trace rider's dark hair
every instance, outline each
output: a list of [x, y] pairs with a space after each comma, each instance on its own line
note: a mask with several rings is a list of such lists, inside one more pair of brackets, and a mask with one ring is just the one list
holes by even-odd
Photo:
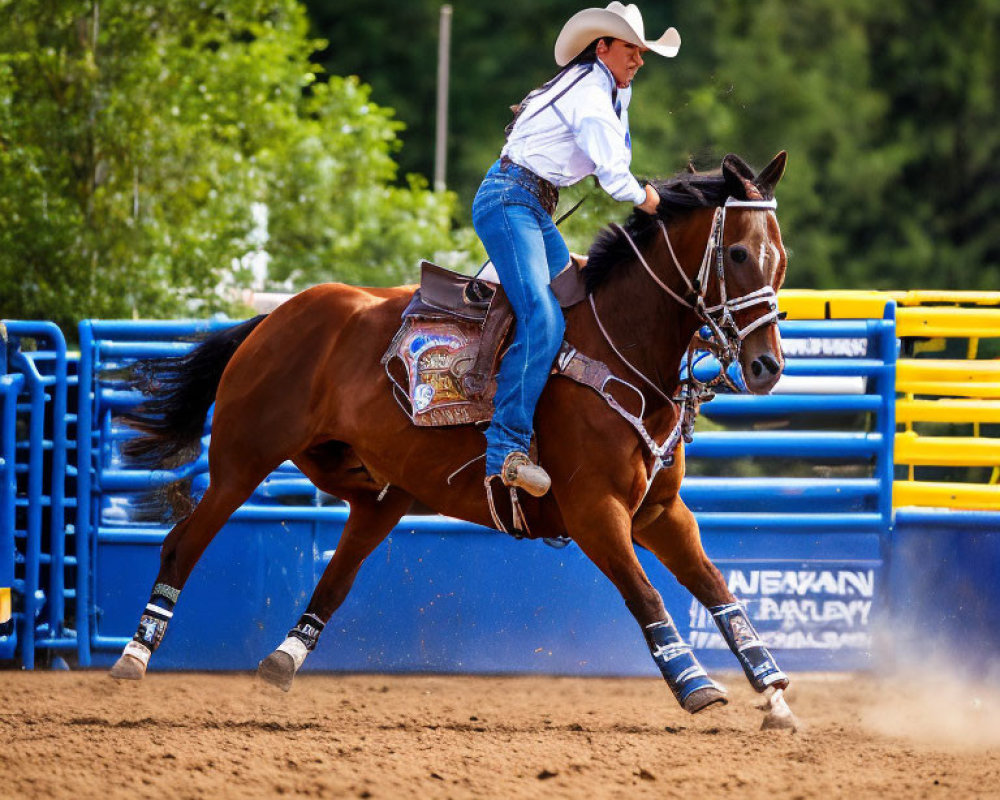
[[610, 47], [612, 42], [614, 41], [614, 37], [606, 36], [595, 39], [575, 57], [566, 66], [563, 71], [578, 64], [589, 63], [595, 62], [597, 58], [597, 48], [599, 43], [603, 41], [607, 47]]
[[568, 71], [582, 64], [593, 64], [597, 59], [597, 52], [598, 44], [603, 41], [609, 48], [615, 37], [606, 36], [595, 39], [550, 79], [527, 94], [521, 102], [511, 107], [514, 116], [505, 129], [505, 138], [509, 137], [514, 126], [530, 99], [549, 88]]

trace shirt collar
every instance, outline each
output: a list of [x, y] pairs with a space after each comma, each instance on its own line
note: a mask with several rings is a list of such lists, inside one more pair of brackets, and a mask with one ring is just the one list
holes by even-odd
[[610, 70], [599, 58], [595, 58], [595, 63], [599, 69], [599, 73], [602, 74], [606, 81], [609, 94], [613, 104], [616, 97], [620, 102], [622, 109], [628, 108], [632, 90], [631, 84], [624, 89], [617, 89], [617, 85], [613, 75]]
[[613, 94], [616, 88], [616, 82], [609, 68], [602, 62], [600, 58], [595, 58], [595, 63], [599, 68], [599, 70], [604, 77], [606, 79], [609, 93]]

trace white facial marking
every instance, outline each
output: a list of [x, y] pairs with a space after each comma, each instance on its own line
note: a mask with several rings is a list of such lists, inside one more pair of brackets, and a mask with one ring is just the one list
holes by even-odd
[[780, 252], [777, 246], [772, 242], [770, 246], [774, 256], [773, 260], [774, 264], [771, 273], [768, 277], [769, 282], [771, 282], [780, 264]]

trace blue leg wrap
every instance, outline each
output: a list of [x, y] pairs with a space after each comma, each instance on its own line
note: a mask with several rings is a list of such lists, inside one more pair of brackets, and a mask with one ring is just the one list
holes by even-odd
[[762, 692], [768, 687], [776, 684], [783, 686], [788, 684], [788, 678], [780, 669], [750, 621], [743, 607], [738, 602], [724, 605], [711, 607], [709, 609], [729, 647], [736, 656], [753, 688], [758, 692]]
[[174, 606], [180, 591], [164, 584], [156, 584], [154, 588], [149, 601], [140, 619], [137, 631], [132, 639], [145, 646], [151, 652], [155, 651], [160, 644], [165, 634], [169, 622], [173, 615]]
[[644, 632], [652, 656], [668, 685], [681, 706], [691, 694], [699, 689], [710, 688], [721, 690], [709, 677], [694, 655], [690, 647], [683, 639], [669, 615], [666, 620], [646, 626]]

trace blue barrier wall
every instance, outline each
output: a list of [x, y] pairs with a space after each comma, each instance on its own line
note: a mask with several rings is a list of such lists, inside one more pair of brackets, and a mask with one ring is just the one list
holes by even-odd
[[[535, 672], [602, 675], [656, 675], [639, 630], [614, 587], [574, 545], [557, 551], [539, 542], [520, 542], [476, 526], [419, 517], [404, 521], [364, 564], [350, 596], [325, 630], [319, 647], [306, 664], [308, 669], [464, 672]], [[301, 613], [338, 538], [344, 511], [330, 508], [328, 521], [262, 525], [258, 520], [230, 523], [209, 548], [182, 594], [168, 637], [153, 659], [157, 669], [248, 669], [274, 648]], [[785, 594], [807, 602], [838, 602], [830, 598], [853, 596], [857, 615], [867, 614], [881, 562], [877, 541], [843, 540], [843, 536], [798, 539], [786, 533], [756, 535], [752, 543], [740, 534], [708, 534], [705, 543], [724, 573], [747, 576], [747, 585], [761, 576], [773, 586], [756, 590], [761, 598], [789, 602]], [[120, 533], [100, 537], [96, 591], [102, 607], [94, 663], [110, 665], [131, 635], [156, 566], [156, 546]], [[867, 637], [841, 618], [814, 632], [822, 646], [806, 647], [807, 640], [779, 646], [788, 669], [854, 669], [868, 666]], [[737, 668], [728, 649], [703, 633], [710, 623], [688, 593], [647, 552], [639, 557], [681, 627], [694, 632], [700, 655], [708, 668]], [[845, 582], [845, 586], [818, 585], [800, 598], [786, 581], [788, 574]], [[799, 625], [787, 635], [809, 636]], [[845, 557], [845, 548], [863, 546]], [[759, 617], [759, 602], [750, 608]]]
[[997, 621], [1000, 604], [1000, 516], [996, 513], [902, 509], [897, 512], [892, 538], [892, 559], [889, 577], [889, 589], [894, 600], [892, 622], [893, 647], [890, 655], [899, 666], [938, 665], [977, 677], [1000, 678], [1000, 626]]
[[[798, 386], [767, 397], [721, 395], [702, 409], [705, 419], [688, 449], [689, 475], [681, 492], [699, 519], [707, 549], [787, 669], [858, 669], [872, 665], [876, 630], [896, 613], [915, 628], [943, 606], [933, 598], [946, 575], [924, 582], [926, 553], [951, 561], [941, 570], [966, 587], [975, 587], [996, 563], [998, 533], [989, 516], [946, 537], [921, 514], [891, 516], [895, 333], [891, 307], [885, 320], [783, 322], [788, 378]], [[76, 363], [46, 331], [34, 328], [41, 349], [13, 357], [0, 381], [5, 423], [0, 429], [0, 500], [8, 496], [0, 512], [0, 586], [11, 548], [17, 564], [18, 635], [0, 639], [0, 659], [14, 651], [29, 668], [39, 652], [70, 654], [82, 666], [110, 664], [132, 633], [156, 572], [165, 525], [135, 521], [135, 494], [182, 476], [204, 489], [206, 457], [175, 470], [145, 471], [125, 468], [118, 457], [120, 442], [131, 434], [115, 425], [114, 414], [140, 399], [118, 386], [108, 372], [137, 358], [185, 352], [191, 345], [182, 338], [233, 323], [225, 321], [137, 323], [88, 321], [80, 324], [79, 404], [62, 431], [52, 422], [61, 383], [74, 393]], [[614, 588], [573, 545], [561, 551], [441, 517], [407, 517], [364, 565], [351, 595], [332, 621], [308, 669], [604, 674], [655, 674], [640, 633]], [[211, 545], [185, 588], [167, 638], [152, 668], [249, 669], [278, 643], [299, 615], [339, 538], [346, 514], [344, 506], [319, 493], [288, 463], [269, 477]], [[709, 668], [736, 667], [708, 615], [648, 553], [639, 557], [678, 623]], [[940, 624], [998, 646], [985, 635], [988, 605], [963, 605]], [[32, 435], [13, 444], [15, 423]], [[56, 478], [58, 450], [65, 450], [61, 481]], [[38, 398], [49, 411], [38, 416]]]

